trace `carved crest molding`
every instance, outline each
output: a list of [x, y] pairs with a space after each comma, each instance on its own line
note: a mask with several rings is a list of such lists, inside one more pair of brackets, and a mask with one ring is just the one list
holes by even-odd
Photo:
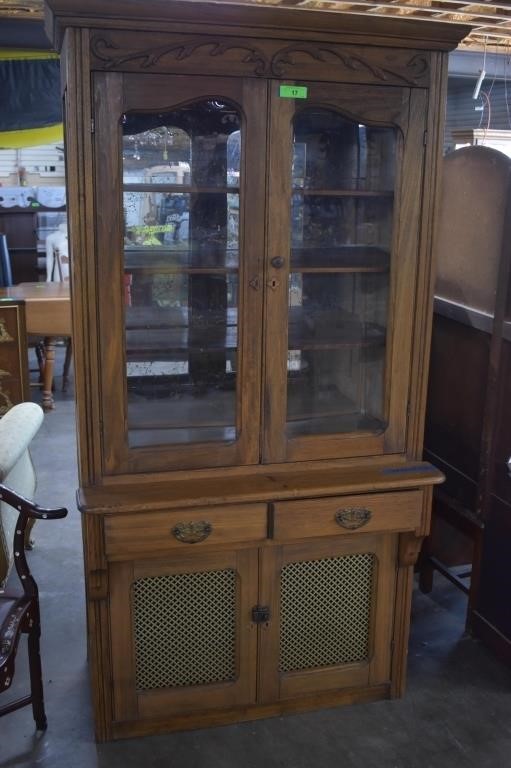
[[138, 62], [140, 69], [149, 70], [157, 66], [162, 58], [169, 57], [179, 62], [191, 58], [201, 49], [206, 49], [206, 54], [212, 57], [219, 57], [234, 50], [239, 51], [241, 55], [240, 62], [254, 65], [254, 74], [261, 76], [267, 74], [269, 66], [268, 60], [264, 53], [255, 47], [243, 44], [239, 42], [210, 40], [203, 39], [158, 47], [120, 52], [119, 47], [104, 37], [93, 37], [91, 49], [96, 58], [104, 62], [107, 69], [118, 69], [127, 63]]
[[415, 54], [401, 65], [395, 68], [379, 65], [369, 59], [336, 46], [318, 44], [298, 43], [284, 47], [270, 55], [264, 52], [260, 47], [241, 41], [210, 39], [201, 38], [157, 47], [146, 47], [139, 49], [123, 49], [105, 36], [96, 35], [91, 42], [91, 50], [95, 57], [104, 64], [106, 70], [117, 70], [127, 64], [137, 66], [141, 70], [151, 70], [159, 66], [163, 59], [168, 58], [178, 61], [208, 56], [216, 59], [236, 51], [239, 55], [239, 63], [252, 65], [253, 75], [280, 78], [293, 75], [293, 68], [303, 64], [303, 56], [308, 57], [313, 63], [333, 65], [340, 69], [364, 73], [383, 83], [399, 82], [411, 86], [422, 84], [429, 73], [429, 64], [427, 58], [419, 54]]

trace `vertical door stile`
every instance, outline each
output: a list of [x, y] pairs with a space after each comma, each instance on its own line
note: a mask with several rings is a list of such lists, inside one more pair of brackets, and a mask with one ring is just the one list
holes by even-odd
[[243, 226], [241, 235], [240, 284], [240, 327], [241, 360], [240, 365], [242, 385], [238, 393], [238, 406], [240, 414], [240, 432], [245, 442], [246, 448], [242, 463], [254, 464], [260, 461], [261, 423], [261, 414], [263, 314], [266, 197], [267, 137], [267, 90], [265, 80], [245, 79], [243, 83], [243, 100], [245, 123], [244, 170], [245, 183], [240, 186], [240, 213], [243, 217]]
[[288, 319], [287, 304], [290, 249], [290, 212], [291, 190], [292, 139], [291, 130], [295, 105], [293, 99], [280, 99], [278, 95], [279, 82], [271, 82], [269, 138], [268, 143], [269, 163], [268, 176], [269, 180], [267, 222], [268, 241], [266, 257], [265, 284], [265, 369], [263, 419], [263, 462], [285, 461], [286, 438], [285, 433]]
[[396, 257], [400, 260], [393, 272], [394, 281], [393, 286], [395, 299], [393, 303], [392, 352], [389, 369], [392, 380], [390, 389], [389, 422], [385, 435], [385, 450], [389, 452], [399, 452], [405, 449], [407, 429], [407, 410], [410, 382], [412, 345], [415, 340], [412, 319], [415, 315], [420, 242], [419, 237], [423, 190], [424, 163], [417, 160], [424, 156], [424, 132], [426, 128], [427, 108], [427, 93], [420, 89], [409, 89], [408, 94], [408, 120], [403, 122], [407, 127], [405, 134], [401, 170], [402, 185], [400, 199], [398, 228], [396, 242]]

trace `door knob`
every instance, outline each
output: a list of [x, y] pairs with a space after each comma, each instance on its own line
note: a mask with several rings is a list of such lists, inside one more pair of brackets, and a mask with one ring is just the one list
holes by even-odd
[[271, 259], [271, 264], [274, 268], [279, 269], [281, 269], [284, 265], [285, 261], [283, 257], [275, 257]]

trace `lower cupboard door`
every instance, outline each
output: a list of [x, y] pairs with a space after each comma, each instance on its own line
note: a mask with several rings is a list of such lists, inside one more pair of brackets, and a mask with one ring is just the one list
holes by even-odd
[[114, 698], [114, 719], [118, 721], [149, 718], [163, 718], [169, 715], [248, 704], [255, 701], [257, 637], [257, 626], [252, 622], [251, 609], [257, 602], [258, 550], [241, 549], [234, 552], [199, 553], [168, 560], [113, 563], [110, 567], [111, 598], [110, 609]]
[[359, 535], [298, 544], [277, 546], [264, 550], [262, 572], [262, 603], [271, 606], [270, 620], [261, 626], [261, 663], [259, 681], [259, 701], [269, 702], [341, 689], [366, 687], [386, 682], [390, 680], [391, 648], [395, 596], [397, 535]]

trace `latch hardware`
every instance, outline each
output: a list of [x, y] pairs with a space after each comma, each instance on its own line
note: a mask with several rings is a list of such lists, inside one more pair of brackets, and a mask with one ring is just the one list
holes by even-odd
[[270, 610], [269, 606], [256, 605], [252, 609], [252, 619], [254, 623], [264, 623], [270, 621]]

